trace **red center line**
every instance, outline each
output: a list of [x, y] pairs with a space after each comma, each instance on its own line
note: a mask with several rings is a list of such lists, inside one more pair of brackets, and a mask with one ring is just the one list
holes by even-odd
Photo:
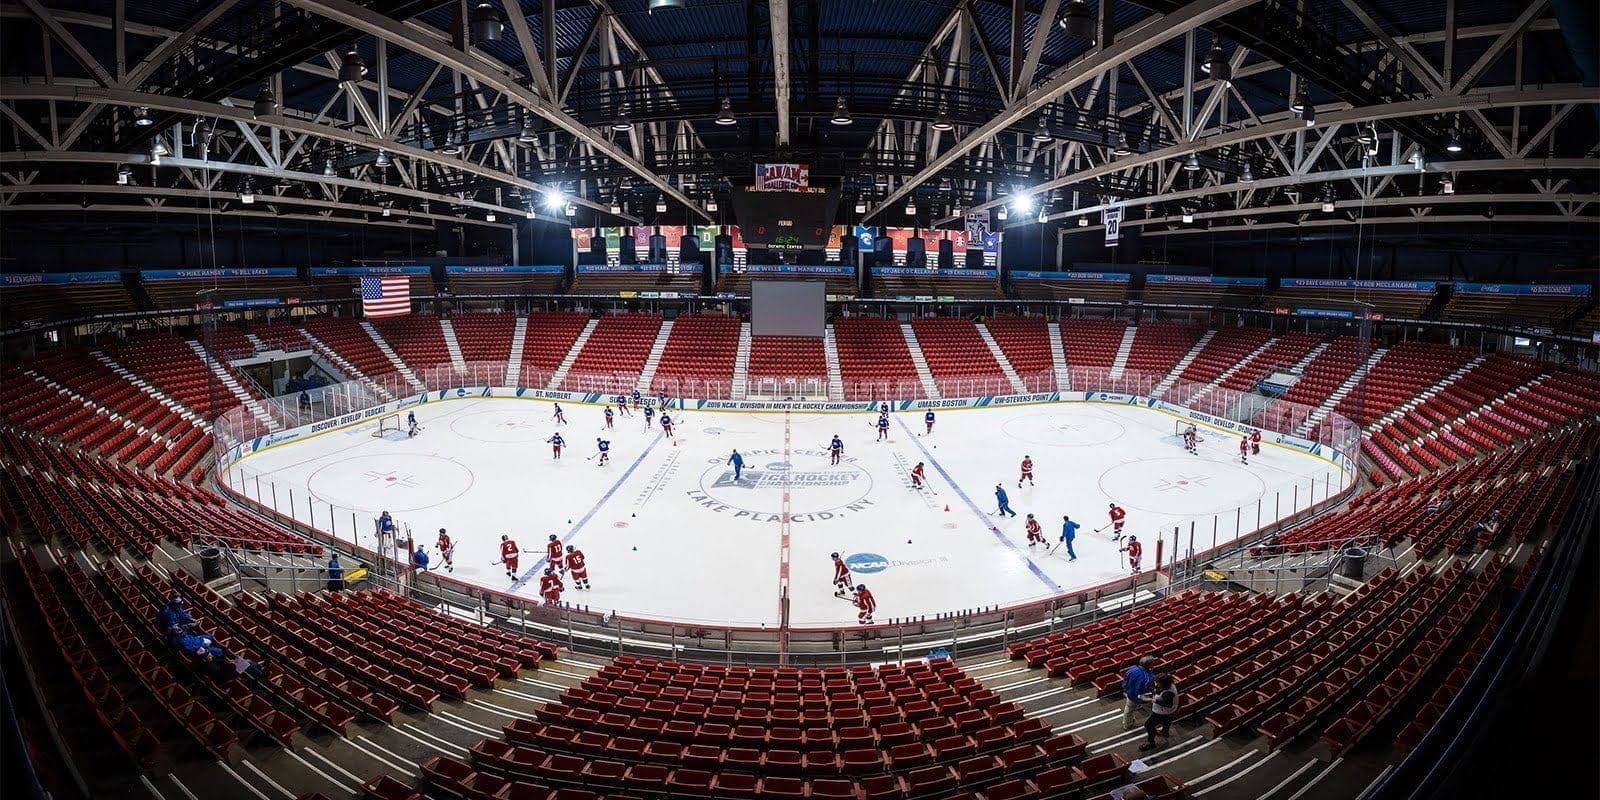
[[791, 456], [791, 428], [789, 414], [786, 410], [785, 415], [783, 453], [785, 467], [782, 474], [782, 492], [780, 526], [779, 608], [780, 627], [787, 628], [788, 623], [787, 592], [790, 574], [792, 469]]

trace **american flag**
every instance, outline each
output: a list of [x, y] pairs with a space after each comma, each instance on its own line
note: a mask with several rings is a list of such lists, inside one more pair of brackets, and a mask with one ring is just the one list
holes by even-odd
[[363, 302], [363, 313], [368, 318], [377, 318], [406, 315], [410, 313], [409, 277], [404, 275], [399, 276], [361, 277], [361, 294]]

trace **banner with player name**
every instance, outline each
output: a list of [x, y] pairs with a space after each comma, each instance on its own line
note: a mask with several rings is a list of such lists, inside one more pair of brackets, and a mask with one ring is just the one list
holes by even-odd
[[405, 265], [403, 266], [366, 266], [344, 267], [312, 267], [309, 274], [314, 277], [397, 275], [395, 274], [416, 275], [426, 275], [431, 272], [431, 268], [424, 265]]
[[1586, 284], [1519, 284], [1473, 283], [1458, 282], [1453, 285], [1455, 292], [1470, 294], [1535, 295], [1549, 295], [1585, 297], [1591, 293], [1591, 287]]
[[140, 280], [155, 281], [205, 279], [234, 279], [256, 277], [296, 277], [297, 269], [293, 267], [265, 267], [261, 268], [208, 268], [157, 270], [140, 270]]
[[116, 283], [121, 281], [121, 273], [116, 271], [94, 271], [90, 272], [42, 273], [7, 273], [0, 276], [0, 285], [11, 287], [46, 284], [71, 284]]
[[650, 239], [655, 230], [649, 226], [636, 226], [631, 229], [635, 250], [636, 259], [643, 260], [649, 258], [650, 244]]
[[[794, 265], [784, 264], [774, 265], [752, 264], [747, 267], [746, 271], [750, 274], [821, 275], [849, 277], [854, 275], [855, 269], [849, 266], [809, 265]], [[911, 270], [920, 274], [924, 270]]]
[[1105, 232], [1104, 243], [1106, 247], [1112, 247], [1117, 245], [1119, 241], [1120, 225], [1123, 218], [1124, 209], [1120, 206], [1114, 206], [1103, 210], [1102, 217]]
[[738, 251], [748, 250], [741, 233], [738, 225], [728, 227], [729, 234], [731, 241], [731, 249]]
[[768, 163], [755, 166], [755, 189], [759, 191], [794, 191], [809, 188], [809, 165], [796, 163]]
[[1266, 278], [1249, 277], [1207, 276], [1166, 274], [1148, 274], [1145, 281], [1152, 283], [1205, 285], [1265, 286]]
[[1279, 281], [1280, 288], [1352, 289], [1365, 289], [1389, 291], [1424, 292], [1434, 292], [1437, 286], [1437, 282], [1429, 281], [1361, 280], [1339, 279], [1284, 278]]
[[980, 242], [991, 232], [990, 211], [985, 210], [971, 212], [966, 215], [964, 221], [964, 231], [969, 241]]
[[526, 274], [559, 273], [564, 271], [564, 267], [560, 265], [511, 265], [489, 266], [461, 265], [450, 265], [445, 267], [446, 274], [454, 275], [483, 274]]

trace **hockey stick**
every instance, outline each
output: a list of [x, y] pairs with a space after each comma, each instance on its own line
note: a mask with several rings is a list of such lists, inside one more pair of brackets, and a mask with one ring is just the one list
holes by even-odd
[[1093, 529], [1093, 533], [1098, 533], [1102, 531], [1109, 526], [1109, 522], [1107, 525], [1103, 525], [1097, 528]]

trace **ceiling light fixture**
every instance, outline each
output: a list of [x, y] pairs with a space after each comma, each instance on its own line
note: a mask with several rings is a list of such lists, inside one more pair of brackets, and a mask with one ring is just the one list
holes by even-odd
[[480, 0], [472, 10], [469, 16], [469, 26], [474, 42], [480, 44], [487, 42], [499, 41], [503, 35], [504, 23], [499, 14], [490, 3], [485, 0]]
[[847, 126], [852, 124], [853, 120], [846, 99], [841, 95], [837, 100], [831, 119], [831, 124], [839, 126]]
[[632, 130], [633, 126], [628, 114], [626, 107], [619, 107], [611, 126], [614, 131], [627, 131]]
[[622, 208], [620, 204], [617, 200], [613, 199], [609, 206], [609, 213], [613, 215], [618, 215], [622, 214]]
[[577, 210], [575, 203], [571, 203], [569, 202], [564, 209], [565, 216], [569, 218], [575, 217]]
[[705, 204], [705, 209], [707, 212], [716, 213], [719, 209], [719, 204], [715, 197], [708, 198]]
[[917, 208], [913, 199], [908, 197], [904, 212], [907, 216], [914, 216], [917, 212]]
[[161, 138], [158, 135], [153, 141], [151, 145], [150, 152], [153, 159], [159, 159], [160, 157], [167, 156], [170, 152]]
[[1196, 153], [1190, 153], [1184, 165], [1184, 169], [1191, 172], [1200, 170], [1200, 166], [1197, 155]]
[[1089, 220], [1088, 216], [1084, 215], [1085, 216], [1079, 216], [1077, 225], [1080, 227], [1087, 227], [1089, 224]]
[[256, 198], [252, 183], [247, 177], [238, 195], [242, 204], [253, 204]]
[[730, 126], [735, 125], [737, 121], [734, 115], [730, 98], [723, 97], [720, 102], [718, 113], [715, 119], [715, 124], [722, 126]]
[[542, 201], [546, 209], [553, 211], [562, 207], [565, 203], [565, 199], [561, 191], [557, 189], [552, 188], [544, 190], [542, 197]]
[[1193, 212], [1188, 208], [1183, 208], [1181, 217], [1182, 221], [1187, 224], [1193, 223], [1194, 219]]
[[1213, 44], [1201, 66], [1201, 70], [1214, 80], [1226, 85], [1231, 83], [1231, 67], [1224, 52], [1219, 44]]
[[486, 221], [491, 223], [497, 221], [497, 215], [491, 211], [486, 213], [485, 218]]
[[390, 217], [392, 213], [392, 209], [386, 205], [382, 209], [381, 216], [386, 217]]
[[132, 171], [130, 166], [125, 164], [118, 167], [116, 182], [117, 185], [128, 185], [131, 179]]
[[1362, 127], [1358, 125], [1358, 130], [1357, 141], [1364, 145], [1372, 145], [1376, 140], [1376, 135], [1375, 126]]
[[353, 46], [343, 56], [338, 74], [340, 81], [346, 84], [360, 82], [366, 75], [368, 70], [363, 58]]
[[1316, 111], [1314, 106], [1307, 104], [1300, 113], [1305, 127], [1309, 128], [1315, 126], [1316, 115]]
[[950, 118], [947, 106], [941, 102], [938, 108], [935, 119], [931, 126], [934, 130], [942, 132], [952, 130], [954, 126]]
[[1084, 39], [1092, 43], [1096, 40], [1095, 19], [1087, 0], [1071, 0], [1066, 8], [1058, 19], [1058, 25], [1066, 35], [1073, 38]]
[[1025, 193], [1018, 193], [1013, 199], [1012, 204], [1013, 208], [1020, 213], [1028, 213], [1034, 208], [1034, 197]]
[[1253, 183], [1255, 179], [1253, 172], [1253, 169], [1250, 162], [1246, 161], [1243, 165], [1240, 180], [1244, 183]]
[[383, 150], [378, 150], [374, 163], [377, 167], [386, 168], [391, 165], [391, 160], [389, 154]]
[[1451, 153], [1459, 153], [1464, 149], [1457, 130], [1452, 130], [1448, 141], [1444, 149]]
[[1053, 138], [1046, 119], [1044, 115], [1040, 115], [1035, 130], [1032, 135], [1032, 141], [1040, 144], [1052, 142]]
[[150, 117], [150, 108], [141, 106], [134, 109], [133, 113], [135, 126], [146, 127], [153, 125], [155, 121]]
[[325, 160], [325, 164], [323, 172], [323, 176], [329, 178], [336, 177], [338, 173], [335, 167], [335, 163], [333, 159], [330, 158]]
[[1455, 192], [1455, 188], [1453, 178], [1449, 177], [1442, 178], [1442, 193], [1446, 195], [1453, 195]]
[[1041, 206], [1037, 219], [1038, 223], [1043, 224], [1048, 221], [1047, 209]]
[[1289, 106], [1289, 110], [1296, 114], [1300, 114], [1310, 105], [1308, 95], [1305, 89], [1301, 88], [1296, 93]]
[[1007, 220], [1008, 214], [1006, 206], [1002, 204], [997, 208], [996, 215], [996, 219], [1003, 222]]
[[1112, 150], [1113, 155], [1121, 157], [1131, 155], [1133, 151], [1131, 145], [1129, 138], [1126, 132], [1119, 132]]
[[461, 145], [460, 141], [463, 137], [453, 131], [446, 134], [446, 138], [445, 144], [441, 151], [444, 155], [458, 155], [461, 151]]
[[679, 9], [685, 7], [685, 0], [649, 0], [648, 13], [652, 13], [658, 9]]
[[664, 194], [658, 198], [655, 207], [655, 211], [659, 214], [667, 212], [667, 205]]
[[522, 124], [517, 137], [519, 142], [524, 143], [534, 143], [537, 139], [537, 132], [533, 115], [528, 113], [524, 113]]
[[255, 117], [259, 117], [273, 115], [277, 110], [277, 104], [274, 93], [269, 84], [263, 86], [254, 101], [252, 110]]

